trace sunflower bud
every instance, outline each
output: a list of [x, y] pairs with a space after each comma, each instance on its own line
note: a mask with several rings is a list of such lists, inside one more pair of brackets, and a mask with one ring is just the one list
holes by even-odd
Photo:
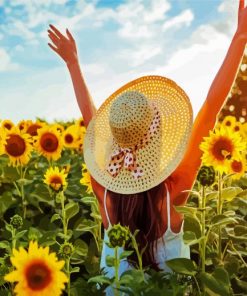
[[202, 166], [199, 171], [198, 176], [197, 174], [197, 179], [202, 186], [211, 186], [215, 181], [215, 172], [213, 166]]
[[23, 224], [23, 222], [22, 217], [16, 214], [16, 216], [15, 214], [12, 218], [11, 216], [10, 223], [13, 227], [13, 228], [17, 229], [21, 227]]
[[120, 223], [113, 225], [107, 233], [107, 234], [109, 238], [109, 242], [110, 242], [109, 246], [113, 248], [118, 247], [124, 247], [126, 243], [129, 239], [130, 237], [129, 233], [129, 229], [130, 228], [122, 226]]
[[62, 257], [66, 258], [71, 257], [74, 251], [74, 246], [70, 243], [66, 242], [60, 246], [60, 248], [59, 253], [60, 253]]

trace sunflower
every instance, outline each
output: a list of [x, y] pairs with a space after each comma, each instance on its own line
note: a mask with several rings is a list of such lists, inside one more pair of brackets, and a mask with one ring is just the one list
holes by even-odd
[[76, 122], [76, 124], [80, 127], [85, 127], [84, 121], [83, 117], [80, 117]]
[[224, 126], [231, 127], [233, 127], [235, 124], [237, 120], [235, 119], [237, 118], [231, 115], [229, 115], [225, 117], [224, 118], [221, 124]]
[[50, 167], [46, 172], [44, 176], [45, 177], [44, 182], [45, 183], [50, 186], [53, 190], [58, 191], [64, 190], [64, 189], [67, 185], [66, 179], [67, 175], [65, 172], [65, 169], [62, 169], [60, 172], [59, 169], [56, 165], [55, 168]]
[[61, 133], [63, 133], [64, 130], [64, 126], [58, 123], [57, 123], [52, 126], [55, 126], [57, 130]]
[[44, 156], [49, 160], [51, 159], [56, 160], [60, 158], [63, 146], [63, 140], [60, 134], [57, 130], [55, 126], [47, 126], [47, 125], [37, 130], [38, 135], [33, 137], [35, 141], [34, 145], [36, 149], [40, 154]]
[[247, 161], [245, 156], [242, 156], [241, 158], [237, 160], [233, 159], [228, 162], [229, 169], [229, 173], [233, 173], [235, 174], [230, 177], [233, 179], [240, 179], [247, 171]]
[[27, 127], [27, 120], [22, 120], [18, 122], [17, 126], [21, 132], [25, 132], [25, 131]]
[[92, 186], [91, 182], [90, 175], [87, 170], [85, 165], [83, 163], [82, 174], [82, 178], [80, 179], [80, 183], [83, 185], [87, 187], [86, 191], [88, 194], [93, 193]]
[[241, 136], [239, 132], [234, 132], [228, 127], [222, 125], [221, 127], [209, 132], [209, 137], [203, 137], [204, 141], [199, 145], [200, 149], [204, 152], [201, 158], [204, 165], [208, 166], [212, 166], [222, 174], [223, 172], [227, 172], [228, 168], [227, 167], [227, 160], [234, 158], [235, 159], [239, 159], [241, 151], [244, 151], [246, 147], [246, 143], [243, 141]]
[[80, 134], [80, 131], [77, 125], [71, 125], [64, 131], [62, 135], [64, 143], [64, 146], [68, 148], [78, 148], [79, 142], [78, 142]]
[[243, 130], [242, 125], [242, 123], [238, 121], [233, 125], [233, 131], [236, 132], [240, 132], [241, 135], [243, 133], [242, 128]]
[[14, 166], [23, 165], [27, 164], [31, 156], [32, 146], [32, 140], [30, 136], [30, 135], [23, 133], [19, 130], [19, 128], [14, 126], [9, 130], [5, 129], [5, 133], [2, 133], [3, 138], [2, 141], [6, 143], [2, 145], [4, 146], [1, 148], [3, 149], [2, 153], [7, 154], [9, 157], [10, 163]]
[[1, 121], [1, 127], [2, 127], [8, 130], [11, 130], [13, 126], [14, 127], [15, 126], [13, 122], [10, 120], [6, 120], [8, 119]]
[[0, 127], [0, 154], [1, 156], [4, 152], [4, 148], [6, 144], [6, 136], [5, 129], [2, 127]]
[[65, 264], [64, 260], [58, 261], [55, 253], [49, 253], [49, 247], [42, 248], [38, 246], [37, 242], [30, 241], [28, 252], [22, 247], [19, 248], [19, 251], [13, 248], [13, 255], [10, 259], [12, 264], [16, 269], [8, 274], [4, 278], [5, 280], [11, 282], [18, 282], [15, 287], [14, 291], [17, 296], [56, 296], [61, 295], [63, 289], [65, 289], [65, 283], [69, 282], [65, 274], [61, 270]]
[[39, 129], [47, 125], [45, 124], [47, 123], [39, 121], [33, 122], [32, 120], [28, 120], [27, 122], [26, 120], [26, 127], [25, 132], [31, 135], [32, 137], [37, 136], [38, 132], [37, 133], [38, 129]]

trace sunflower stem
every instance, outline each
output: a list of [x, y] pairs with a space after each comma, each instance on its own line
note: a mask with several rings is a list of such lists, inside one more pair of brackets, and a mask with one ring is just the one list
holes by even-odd
[[61, 191], [61, 198], [62, 214], [63, 229], [64, 233], [64, 242], [68, 241], [67, 240], [66, 235], [67, 237], [67, 222], [65, 208], [65, 204], [64, 206], [65, 199], [63, 191]]
[[70, 258], [67, 258], [66, 261], [66, 269], [68, 278], [68, 282], [67, 287], [68, 296], [70, 296]]
[[[218, 172], [218, 188], [219, 194], [217, 208], [217, 213], [218, 215], [222, 214], [222, 176], [220, 172]], [[218, 231], [218, 258], [221, 263], [222, 256], [221, 255], [222, 244], [221, 239], [221, 227], [219, 224]]]
[[[119, 265], [118, 250], [118, 246], [116, 246], [114, 252], [115, 250], [115, 280], [116, 288], [119, 288]], [[119, 295], [119, 290], [115, 289], [114, 291], [114, 295], [117, 296]]]
[[[23, 213], [23, 219], [27, 218], [26, 217], [26, 206], [25, 202], [24, 189], [24, 185], [22, 181], [20, 186], [21, 188], [21, 197], [22, 201]], [[25, 171], [23, 174], [23, 168], [21, 164], [20, 169], [20, 179], [24, 179], [25, 173]]]
[[201, 221], [202, 229], [202, 234], [203, 238], [201, 242], [201, 256], [202, 268], [202, 272], [205, 272], [205, 261], [206, 249], [205, 232], [205, 218], [206, 204], [205, 187], [206, 186], [202, 186], [202, 217]]

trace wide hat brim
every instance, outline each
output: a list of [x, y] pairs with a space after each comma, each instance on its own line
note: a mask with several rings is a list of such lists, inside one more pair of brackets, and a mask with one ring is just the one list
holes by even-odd
[[[167, 78], [160, 76], [144, 76], [130, 82], [123, 86], [111, 95], [100, 107], [88, 125], [84, 140], [83, 148], [84, 158], [88, 171], [97, 182], [107, 189], [117, 193], [126, 194], [132, 194], [145, 191], [156, 186], [166, 179], [176, 168], [182, 159], [184, 155], [192, 129], [193, 121], [193, 113], [191, 104], [189, 99], [185, 92], [173, 81]], [[112, 134], [109, 122], [109, 116], [111, 105], [115, 99], [126, 91], [137, 91], [143, 94], [156, 105], [161, 115], [160, 130], [144, 148], [137, 150], [137, 162], [143, 169], [144, 175], [137, 179], [134, 178], [130, 171], [123, 167], [115, 178], [107, 172], [107, 166], [109, 162], [109, 158], [113, 150], [117, 148]]]

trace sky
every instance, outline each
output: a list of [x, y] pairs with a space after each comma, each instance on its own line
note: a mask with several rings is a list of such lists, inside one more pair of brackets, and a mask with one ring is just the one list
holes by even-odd
[[0, 119], [10, 119], [15, 123], [23, 119], [30, 119], [43, 118], [50, 122], [57, 120], [73, 120], [78, 118], [82, 115], [76, 100], [69, 72], [64, 62], [47, 44], [49, 40], [47, 30], [52, 23], [64, 34], [67, 27], [76, 41], [81, 69], [96, 107], [97, 108], [116, 90], [126, 83], [141, 76], [148, 75], [162, 75], [175, 81], [189, 96], [194, 113], [194, 119], [206, 99], [208, 90], [224, 59], [237, 25], [238, 0], [100, 0], [87, 1], [83, 0], [0, 0], [0, 97], [1, 105]]

